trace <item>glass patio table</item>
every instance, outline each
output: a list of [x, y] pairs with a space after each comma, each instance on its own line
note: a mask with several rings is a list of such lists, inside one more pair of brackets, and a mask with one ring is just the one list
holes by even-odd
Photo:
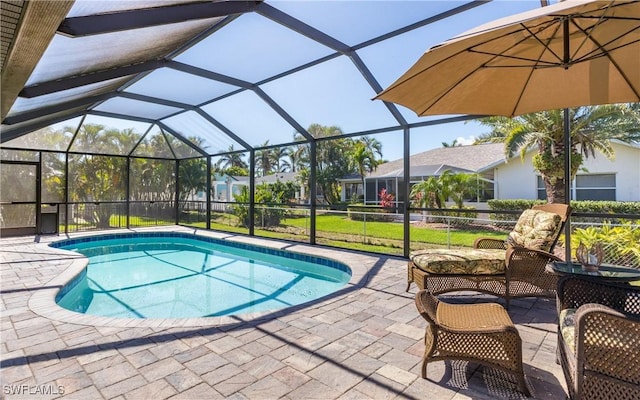
[[587, 270], [583, 269], [582, 265], [578, 263], [553, 262], [548, 265], [551, 272], [561, 275], [574, 275], [596, 277], [601, 278], [606, 280], [628, 282], [640, 280], [640, 269], [630, 267], [608, 264], [601, 264], [597, 270]]

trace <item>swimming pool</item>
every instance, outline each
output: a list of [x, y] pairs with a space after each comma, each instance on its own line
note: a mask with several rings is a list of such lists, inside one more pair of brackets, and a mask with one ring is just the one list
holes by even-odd
[[345, 264], [325, 258], [177, 232], [155, 232], [105, 235], [58, 241], [51, 246], [81, 253], [88, 257], [89, 263], [85, 270], [61, 289], [56, 298], [58, 305], [69, 310], [94, 315], [121, 318], [181, 318], [236, 315], [275, 310], [308, 302], [330, 294], [345, 286], [351, 278], [351, 270]]

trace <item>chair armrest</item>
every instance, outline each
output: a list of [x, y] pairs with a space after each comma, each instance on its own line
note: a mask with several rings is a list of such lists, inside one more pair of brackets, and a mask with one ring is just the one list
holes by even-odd
[[477, 249], [500, 249], [507, 250], [507, 241], [493, 238], [481, 237], [474, 241], [473, 247]]
[[535, 264], [539, 268], [544, 269], [549, 262], [556, 261], [561, 261], [561, 259], [551, 253], [541, 250], [532, 249], [523, 247], [509, 247], [505, 255], [505, 261], [507, 270], [514, 267], [519, 264], [524, 263], [530, 265]]
[[415, 304], [417, 308], [420, 315], [426, 320], [431, 323], [437, 323], [436, 314], [439, 301], [437, 298], [426, 290], [421, 290], [416, 293], [415, 300]]
[[557, 278], [548, 273], [546, 268], [550, 261], [560, 261], [557, 257], [551, 253], [545, 251], [532, 249], [521, 247], [509, 247], [506, 252], [505, 257], [505, 273], [507, 281], [525, 281], [537, 286], [541, 285], [551, 291], [555, 291], [557, 284]]
[[585, 370], [603, 374], [636, 385], [640, 384], [640, 366], [631, 364], [628, 360], [640, 360], [640, 315], [632, 315], [620, 312], [601, 304], [589, 303], [578, 308], [575, 315], [575, 345], [576, 367], [580, 376], [584, 374]]
[[538, 258], [548, 260], [547, 262], [556, 261], [563, 261], [555, 255], [549, 252], [541, 250], [533, 249], [522, 247], [508, 247], [506, 254], [506, 260], [513, 259], [520, 257], [527, 258]]

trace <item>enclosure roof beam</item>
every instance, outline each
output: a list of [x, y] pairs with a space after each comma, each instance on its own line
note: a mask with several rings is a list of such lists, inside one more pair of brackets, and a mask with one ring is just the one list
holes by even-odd
[[474, 0], [467, 3], [433, 16], [429, 17], [393, 31], [387, 33], [353, 46], [353, 50], [358, 50], [408, 32], [439, 21], [451, 17], [460, 13], [488, 3], [492, 0]]
[[129, 10], [92, 15], [67, 18], [59, 25], [58, 32], [65, 35], [76, 37], [94, 35], [127, 30], [184, 22], [194, 20], [222, 17], [233, 14], [239, 14], [253, 11], [261, 1], [234, 1], [204, 2], [191, 3], [141, 9]]
[[[209, 154], [200, 147], [196, 145], [187, 139], [182, 135], [161, 121], [158, 121], [157, 124], [161, 129], [166, 131], [170, 133], [175, 137], [194, 150], [203, 156], [208, 156]], [[166, 141], [166, 136], [165, 139]]]
[[91, 110], [85, 113], [89, 115], [93, 115], [111, 118], [129, 120], [153, 124], [158, 122], [156, 120], [148, 118], [134, 116], [113, 112], [101, 111], [95, 110]]
[[338, 52], [344, 54], [348, 53], [353, 50], [348, 45], [301, 21], [263, 2], [255, 11], [259, 14], [269, 19], [313, 40]]
[[252, 89], [254, 85], [252, 83], [204, 69], [179, 62], [171, 60], [172, 61], [167, 61], [166, 66], [169, 68], [201, 77], [225, 83], [246, 89]]
[[54, 118], [48, 118], [37, 122], [22, 126], [18, 126], [14, 128], [8, 127], [6, 129], [3, 125], [2, 133], [0, 136], [0, 144], [14, 139], [23, 135], [54, 124], [67, 120], [72, 119], [85, 114], [84, 109], [67, 115], [52, 117]]
[[199, 108], [194, 110], [202, 117], [222, 131], [247, 150], [253, 150], [253, 146], [250, 145], [245, 141], [230, 130], [225, 126], [218, 121], [203, 110]]
[[[173, 69], [205, 78], [225, 83], [239, 87], [246, 90], [251, 90], [262, 99], [277, 113], [293, 127], [309, 140], [313, 140], [313, 137], [307, 133], [305, 129], [301, 126], [272, 99], [262, 90], [256, 85], [250, 82], [245, 81], [189, 65], [174, 61], [169, 61], [166, 66]], [[202, 104], [205, 105], [220, 99], [218, 98]], [[251, 148], [251, 145], [246, 148]], [[232, 92], [237, 93], [238, 91]]]
[[58, 92], [86, 85], [88, 85], [126, 76], [133, 75], [164, 67], [168, 61], [161, 59], [157, 59], [128, 65], [78, 75], [70, 76], [24, 87], [19, 94], [20, 97], [30, 98]]
[[54, 36], [56, 28], [68, 13], [75, 1], [69, 0], [62, 0], [58, 1], [24, 1], [21, 15], [14, 34], [5, 28], [3, 20], [3, 45], [8, 42], [9, 47], [2, 64], [1, 81], [1, 118], [4, 119], [14, 103], [20, 91], [26, 83]]
[[190, 104], [175, 101], [156, 97], [134, 93], [128, 92], [118, 92], [118, 97], [126, 98], [128, 99], [163, 105], [167, 106], [181, 109], [186, 110], [194, 110], [196, 107]]
[[12, 125], [48, 115], [73, 109], [84, 105], [88, 105], [107, 100], [117, 95], [117, 91], [110, 92], [101, 94], [77, 99], [62, 103], [44, 107], [25, 112], [7, 117], [1, 122], [6, 125]]
[[260, 88], [256, 87], [253, 91], [264, 101], [277, 113], [295, 129], [307, 139], [307, 140], [312, 141], [314, 140], [313, 136], [304, 128], [292, 117], [276, 102], [269, 96]]
[[[355, 51], [351, 53], [350, 52], [349, 57], [361, 74], [373, 89], [375, 93], [380, 93], [383, 89], [379, 83], [373, 75], [369, 69], [356, 52]], [[404, 127], [407, 125], [407, 121], [402, 115], [394, 104], [385, 101], [383, 103], [399, 124]]]

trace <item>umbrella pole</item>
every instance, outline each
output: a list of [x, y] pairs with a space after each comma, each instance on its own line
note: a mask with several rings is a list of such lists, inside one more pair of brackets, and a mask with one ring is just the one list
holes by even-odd
[[[564, 122], [563, 120], [564, 138], [564, 166], [565, 204], [570, 205], [571, 195], [571, 148], [570, 125], [569, 108], [565, 108], [563, 111]], [[569, 45], [570, 47], [569, 36], [569, 18], [563, 18], [563, 27], [564, 69], [567, 70], [571, 59]], [[565, 262], [570, 263], [571, 261], [571, 251], [570, 234], [571, 236], [570, 212], [565, 223]]]
[[[564, 135], [564, 162], [565, 166], [564, 171], [564, 176], [565, 204], [570, 205], [571, 195], [571, 147], [570, 126], [569, 109], [565, 108], [563, 113], [564, 119], [563, 125]], [[570, 263], [572, 258], [571, 253], [571, 245], [570, 241], [571, 237], [571, 216], [568, 215], [564, 226], [565, 234], [565, 262]]]

